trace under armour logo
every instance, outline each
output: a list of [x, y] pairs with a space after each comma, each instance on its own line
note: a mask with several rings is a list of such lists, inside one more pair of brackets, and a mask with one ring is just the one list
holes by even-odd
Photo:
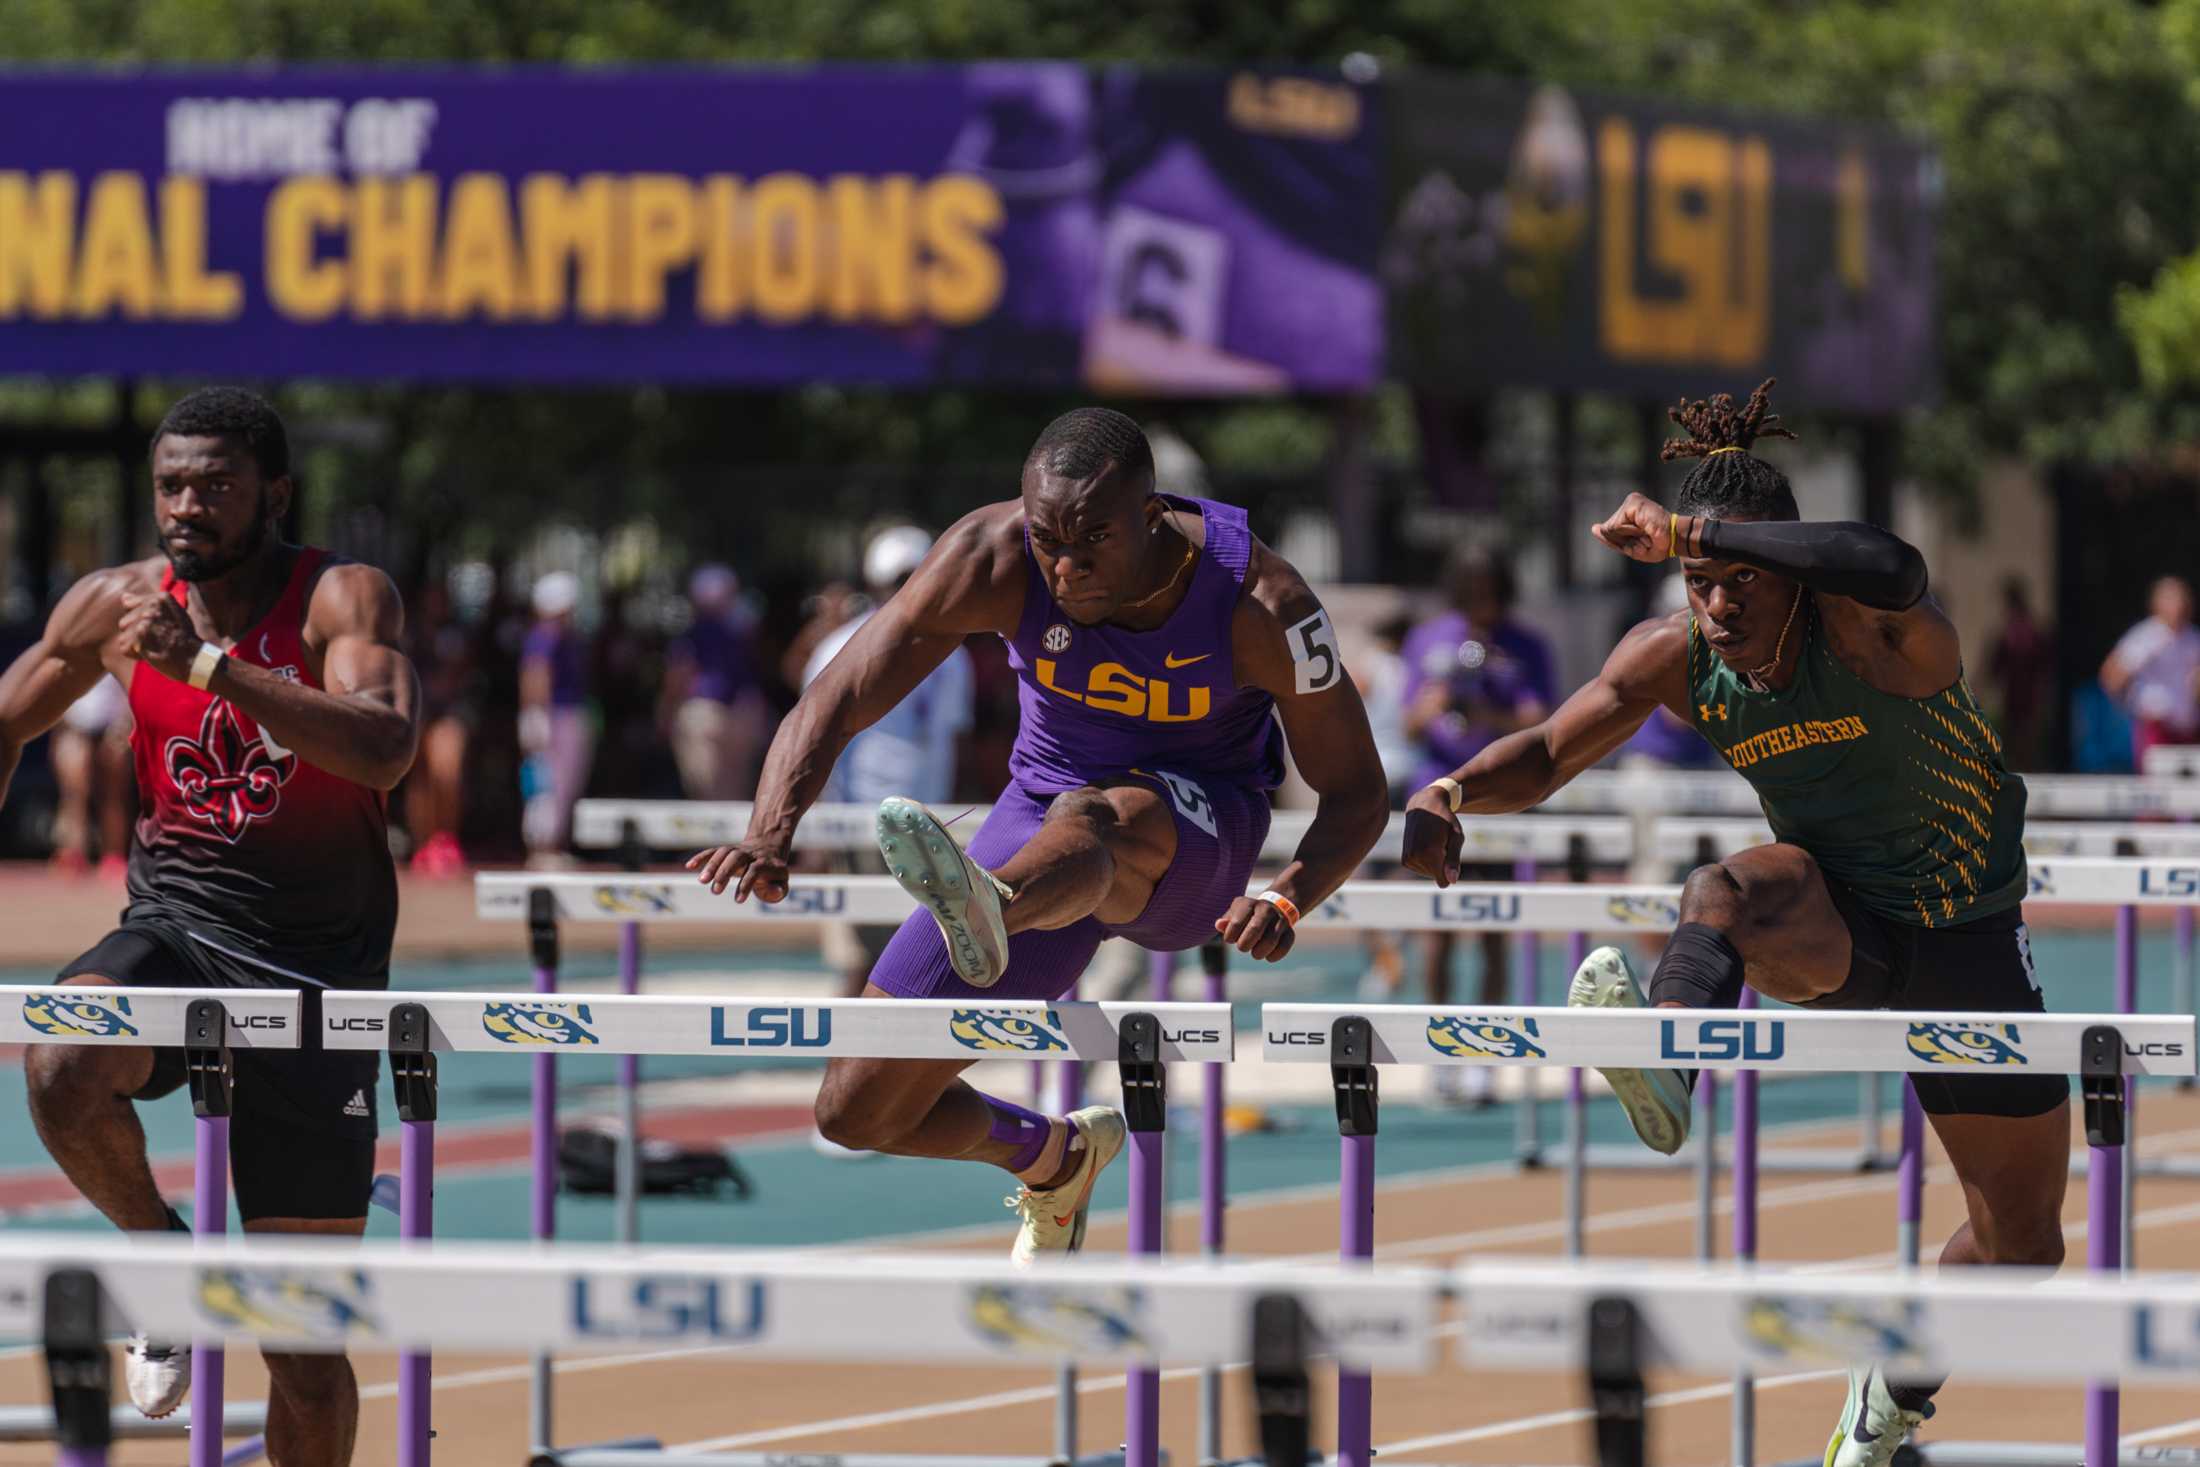
[[1712, 705], [1705, 703], [1699, 703], [1701, 720], [1706, 722], [1716, 719], [1724, 722], [1727, 718], [1727, 709], [1725, 705]]
[[261, 738], [247, 741], [236, 711], [227, 701], [215, 699], [205, 709], [197, 741], [180, 735], [169, 740], [165, 749], [165, 766], [187, 813], [211, 826], [225, 841], [235, 844], [253, 821], [270, 818], [279, 807], [280, 787], [293, 777], [298, 758], [287, 751], [277, 754]]

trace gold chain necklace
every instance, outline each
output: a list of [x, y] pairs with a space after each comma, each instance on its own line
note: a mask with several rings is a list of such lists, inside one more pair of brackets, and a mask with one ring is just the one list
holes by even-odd
[[1161, 588], [1139, 600], [1126, 603], [1121, 609], [1125, 611], [1135, 610], [1157, 599], [1171, 590], [1182, 576], [1185, 570], [1193, 564], [1197, 554], [1197, 547], [1187, 542], [1187, 552], [1184, 559]]
[[1784, 650], [1784, 644], [1800, 602], [1802, 587], [1798, 586], [1776, 645], [1773, 657], [1765, 664], [1746, 674], [1758, 691], [1770, 691], [1764, 680], [1765, 676], [1777, 668]]

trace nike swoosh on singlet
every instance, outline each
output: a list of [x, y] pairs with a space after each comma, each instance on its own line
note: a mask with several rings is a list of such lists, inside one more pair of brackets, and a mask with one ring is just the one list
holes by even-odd
[[1174, 669], [1189, 666], [1208, 659], [1214, 654], [1210, 653], [1188, 658], [1179, 659], [1173, 654], [1165, 655], [1164, 662], [1165, 668]]

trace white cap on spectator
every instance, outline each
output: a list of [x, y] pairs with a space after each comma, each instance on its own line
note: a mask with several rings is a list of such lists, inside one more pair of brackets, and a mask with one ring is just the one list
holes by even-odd
[[572, 611], [578, 602], [580, 589], [577, 576], [567, 571], [554, 571], [542, 576], [535, 582], [532, 592], [532, 606], [537, 616], [552, 617]]
[[917, 568], [934, 543], [931, 535], [916, 526], [902, 525], [885, 530], [872, 539], [865, 552], [864, 569], [866, 583], [873, 588], [892, 587]]

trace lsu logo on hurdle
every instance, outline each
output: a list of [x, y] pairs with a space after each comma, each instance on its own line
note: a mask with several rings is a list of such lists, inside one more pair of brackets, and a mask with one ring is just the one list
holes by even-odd
[[587, 1004], [536, 1002], [499, 1002], [485, 1005], [482, 1012], [483, 1031], [499, 1043], [517, 1046], [594, 1046], [601, 1042], [589, 1026], [593, 1021]]
[[1079, 1288], [1042, 1284], [991, 1284], [974, 1286], [969, 1295], [967, 1317], [972, 1328], [986, 1341], [1002, 1349], [1071, 1354], [1133, 1353], [1151, 1351], [1152, 1345], [1140, 1321], [1144, 1306], [1144, 1292], [1135, 1288]]
[[1487, 1058], [1510, 1059], [1547, 1058], [1547, 1051], [1537, 1042], [1540, 1037], [1538, 1023], [1533, 1019], [1478, 1020], [1469, 1015], [1438, 1014], [1431, 1017], [1426, 1028], [1426, 1038], [1431, 1049], [1442, 1054], [1478, 1059]]
[[2030, 1061], [2022, 1051], [2020, 1029], [2014, 1024], [1955, 1025], [1926, 1021], [1908, 1024], [1907, 1047], [1915, 1055], [1930, 1064], [1972, 1066], [2024, 1066]]
[[27, 1026], [38, 1033], [68, 1039], [136, 1037], [140, 1031], [129, 1021], [130, 1001], [127, 997], [101, 999], [51, 993], [39, 993], [26, 996], [23, 1002], [22, 1017]]
[[334, 1340], [357, 1334], [378, 1336], [383, 1330], [371, 1303], [371, 1279], [361, 1270], [312, 1273], [296, 1270], [243, 1267], [211, 1267], [200, 1270], [194, 1291], [200, 1315], [218, 1326], [294, 1340]]
[[599, 910], [611, 915], [646, 916], [671, 913], [675, 905], [673, 889], [668, 885], [607, 884], [594, 888], [594, 901]]
[[1671, 899], [1659, 896], [1621, 895], [1611, 897], [1607, 903], [1607, 914], [1615, 924], [1626, 928], [1669, 929], [1679, 924], [1678, 904]]
[[1054, 1009], [1046, 1009], [1043, 1024], [1018, 1010], [998, 1008], [959, 1008], [951, 1011], [949, 1018], [950, 1032], [960, 1045], [973, 1050], [1027, 1053], [1068, 1053], [1069, 1045], [1059, 1030], [1059, 1019]]
[[1911, 1301], [1884, 1308], [1854, 1302], [1763, 1295], [1743, 1302], [1742, 1332], [1748, 1345], [1764, 1360], [1786, 1363], [1846, 1364], [1858, 1360], [1900, 1361], [1918, 1355], [1919, 1307]]

